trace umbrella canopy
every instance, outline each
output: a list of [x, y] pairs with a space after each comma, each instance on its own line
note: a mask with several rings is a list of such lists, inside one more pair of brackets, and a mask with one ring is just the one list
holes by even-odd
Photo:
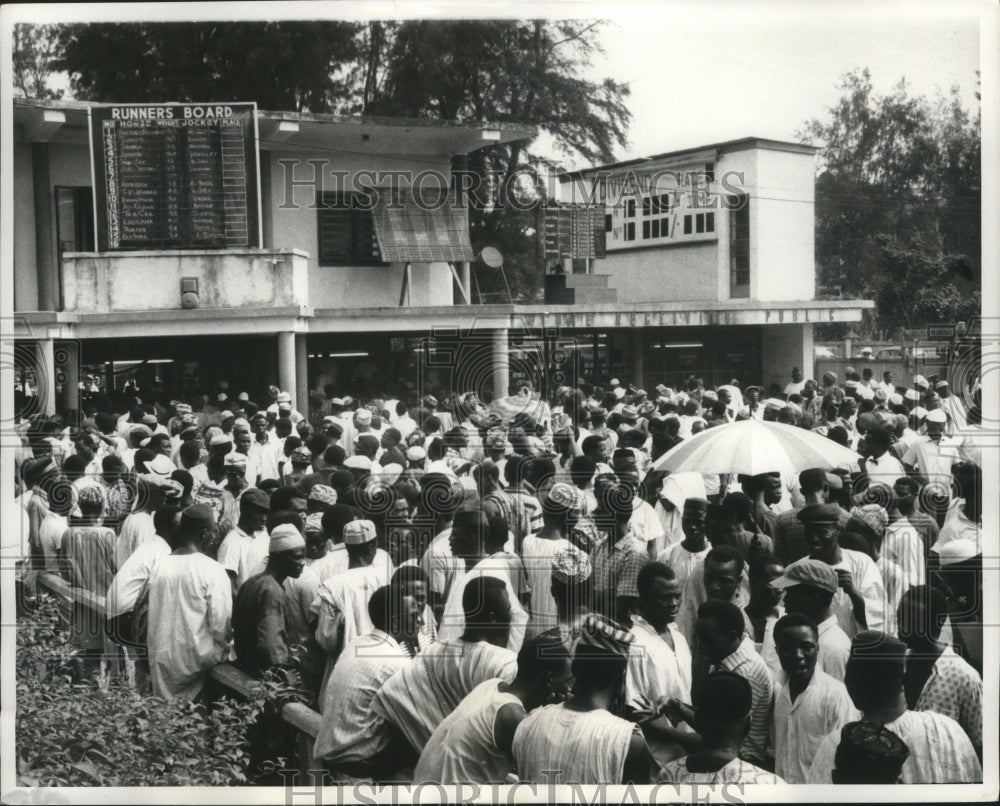
[[530, 415], [536, 422], [545, 423], [552, 417], [548, 404], [535, 395], [523, 395], [519, 394], [497, 399], [487, 406], [489, 411], [501, 417], [506, 424], [513, 420], [518, 414], [523, 413]]
[[712, 474], [739, 474], [754, 475], [777, 472], [795, 474], [810, 468], [832, 469], [839, 466], [856, 464], [859, 458], [857, 453], [809, 430], [774, 422], [749, 419], [710, 428], [680, 443], [658, 459], [650, 470], [666, 470], [671, 472], [690, 471]]

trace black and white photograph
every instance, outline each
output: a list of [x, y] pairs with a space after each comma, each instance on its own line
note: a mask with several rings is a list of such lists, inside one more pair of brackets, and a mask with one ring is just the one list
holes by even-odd
[[0, 10], [0, 803], [547, 803], [988, 802], [1000, 798], [1000, 496], [1000, 6], [989, 0], [897, 2], [346, 2], [5, 4]]

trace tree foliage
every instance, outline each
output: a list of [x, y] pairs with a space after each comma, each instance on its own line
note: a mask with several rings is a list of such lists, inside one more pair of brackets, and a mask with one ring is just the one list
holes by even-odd
[[[888, 96], [876, 94], [868, 70], [847, 74], [840, 84], [844, 94], [826, 121], [810, 120], [799, 137], [820, 146], [820, 170], [816, 184], [816, 252], [819, 284], [843, 294], [881, 300], [874, 314], [866, 318], [865, 326], [873, 335], [896, 336], [899, 329], [967, 317], [975, 312], [980, 276], [980, 116], [971, 117], [961, 104], [957, 87], [952, 89], [949, 99], [913, 97], [903, 79]], [[929, 298], [937, 296], [941, 302], [935, 305]]]
[[69, 72], [72, 89], [78, 98], [106, 102], [256, 101], [262, 109], [319, 112], [329, 111], [343, 103], [350, 92], [348, 72], [357, 54], [357, 24], [337, 21], [281, 22], [143, 23], [74, 24], [63, 26], [59, 33], [61, 56], [55, 68]]
[[49, 87], [49, 78], [59, 51], [58, 34], [58, 25], [35, 25], [18, 23], [13, 28], [13, 75], [14, 91], [17, 96], [32, 99], [60, 99], [63, 94], [63, 90], [55, 90]]
[[[631, 115], [626, 106], [629, 85], [606, 78], [598, 82], [586, 78], [587, 68], [600, 49], [596, 35], [601, 22], [557, 21], [464, 20], [460, 21], [409, 21], [380, 32], [383, 57], [372, 60], [385, 68], [380, 78], [365, 85], [372, 88], [365, 107], [367, 113], [440, 118], [479, 122], [515, 122], [537, 125], [559, 149], [594, 163], [613, 160], [615, 147], [625, 147]], [[515, 189], [520, 172], [534, 173], [548, 161], [529, 144], [520, 142], [479, 150], [470, 156], [468, 168], [481, 178], [477, 209], [472, 211], [473, 247], [496, 246], [502, 251], [515, 298], [527, 301], [538, 297], [543, 273], [534, 254], [534, 214], [503, 202]], [[504, 287], [495, 273], [482, 271], [478, 275], [480, 285], [497, 294]], [[536, 194], [545, 194], [535, 179]]]
[[[67, 71], [75, 97], [99, 101], [142, 102], [223, 100], [255, 101], [265, 109], [434, 118], [472, 122], [512, 122], [537, 125], [561, 151], [595, 163], [613, 160], [615, 147], [624, 147], [631, 115], [626, 107], [629, 85], [608, 79], [592, 80], [586, 77], [593, 58], [601, 52], [597, 38], [600, 22], [488, 20], [415, 21], [362, 24], [338, 22], [73, 24], [59, 28], [60, 56], [55, 68]], [[503, 195], [522, 171], [535, 172], [546, 160], [526, 142], [481, 149], [470, 155], [468, 169], [481, 179], [470, 221], [474, 248], [492, 244], [502, 250], [516, 298], [536, 298], [542, 281], [532, 238], [534, 215], [503, 204]], [[477, 275], [483, 290], [495, 295], [503, 290], [502, 279], [490, 269]]]
[[237, 702], [226, 698], [214, 701], [210, 710], [180, 698], [166, 702], [153, 697], [142, 697], [118, 682], [95, 679], [75, 683], [72, 671], [73, 650], [68, 632], [61, 628], [58, 607], [52, 599], [43, 595], [39, 609], [18, 619], [16, 638], [16, 739], [18, 784], [24, 786], [207, 786], [246, 785], [250, 754], [247, 728], [262, 713], [263, 701]]

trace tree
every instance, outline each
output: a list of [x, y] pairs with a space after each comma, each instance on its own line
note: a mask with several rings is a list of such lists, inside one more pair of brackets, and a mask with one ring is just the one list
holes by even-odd
[[[558, 21], [465, 20], [461, 21], [410, 21], [400, 24], [379, 44], [384, 53], [384, 76], [373, 84], [365, 108], [366, 113], [480, 122], [513, 122], [535, 124], [561, 149], [595, 163], [613, 160], [615, 146], [627, 146], [627, 127], [632, 117], [624, 103], [630, 93], [628, 85], [608, 79], [593, 81], [584, 78], [589, 62], [600, 50], [596, 36], [600, 22]], [[537, 297], [543, 274], [537, 263], [533, 238], [534, 214], [502, 202], [525, 170], [529, 175], [549, 162], [529, 144], [521, 142], [479, 150], [470, 155], [468, 168], [479, 177], [481, 190], [471, 213], [473, 246], [496, 245], [504, 254], [515, 297], [525, 301]], [[481, 285], [504, 288], [495, 275], [479, 275]]]
[[19, 23], [14, 26], [13, 37], [13, 67], [14, 89], [17, 96], [32, 99], [60, 99], [64, 91], [49, 89], [48, 80], [58, 53], [58, 27], [54, 25], [32, 25]]
[[[819, 283], [841, 294], [881, 299], [875, 314], [866, 315], [864, 327], [874, 335], [895, 335], [904, 322], [930, 324], [936, 320], [923, 318], [957, 311], [955, 305], [933, 306], [922, 300], [925, 293], [951, 299], [955, 293], [970, 301], [980, 286], [980, 220], [979, 113], [973, 120], [961, 104], [956, 87], [948, 101], [939, 98], [935, 104], [911, 95], [902, 79], [889, 95], [875, 93], [868, 70], [847, 74], [840, 85], [845, 94], [831, 111], [829, 121], [810, 120], [799, 139], [820, 144], [820, 170], [816, 184], [816, 252]], [[891, 288], [910, 289], [915, 293], [894, 295]]]
[[302, 22], [268, 22], [77, 24], [62, 26], [58, 36], [62, 53], [56, 68], [69, 72], [72, 89], [78, 98], [98, 101], [147, 102], [224, 100], [257, 102], [263, 109], [320, 112], [332, 111], [347, 102], [350, 92], [347, 74], [357, 54], [358, 24], [332, 21]]

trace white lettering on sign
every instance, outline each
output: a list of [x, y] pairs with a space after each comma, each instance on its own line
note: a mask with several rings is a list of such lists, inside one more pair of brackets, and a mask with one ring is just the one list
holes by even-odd
[[233, 113], [231, 106], [193, 106], [191, 107], [184, 107], [184, 116], [186, 119], [221, 118], [227, 118], [232, 117]]
[[159, 106], [141, 107], [129, 106], [131, 107], [113, 107], [111, 110], [111, 117], [115, 120], [149, 120], [172, 119], [174, 116], [172, 108]]

